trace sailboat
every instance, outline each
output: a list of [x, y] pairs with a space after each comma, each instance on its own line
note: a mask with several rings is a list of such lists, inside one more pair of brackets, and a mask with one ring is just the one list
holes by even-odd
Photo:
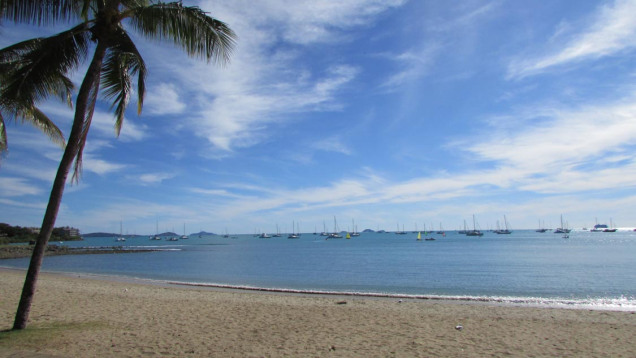
[[353, 230], [350, 234], [349, 236], [351, 237], [355, 237], [360, 236], [360, 234], [357, 230], [357, 228], [355, 224], [354, 219], [352, 219], [352, 226]]
[[329, 233], [327, 231], [325, 222], [323, 220], [323, 230], [320, 234], [320, 236], [324, 236], [328, 237], [329, 235]]
[[440, 223], [439, 227], [440, 227], [439, 231], [435, 232], [438, 234], [445, 235], [445, 231], [443, 230], [441, 222]]
[[156, 221], [156, 231], [155, 235], [150, 238], [150, 240], [161, 240], [161, 238], [158, 234], [158, 218]]
[[402, 229], [400, 232], [399, 225], [398, 223], [397, 225], [397, 229], [395, 233], [395, 234], [400, 235], [405, 235], [406, 233], [406, 231], [404, 231], [404, 224]]
[[509, 229], [507, 219], [505, 215], [504, 216], [504, 229], [500, 229], [498, 228], [495, 232], [495, 233], [500, 234], [511, 234], [511, 232]]
[[185, 233], [179, 238], [184, 239], [188, 239], [190, 238], [186, 235], [186, 231], [185, 222], [183, 226], [184, 226], [183, 232]]
[[281, 234], [280, 233], [278, 224], [276, 224], [276, 234], [273, 234], [272, 237], [281, 237]]
[[480, 231], [476, 229], [476, 224], [475, 215], [473, 215], [473, 230], [467, 231], [466, 234], [468, 236], [483, 236], [483, 233]]
[[463, 231], [462, 229], [458, 230], [458, 234], [467, 234], [468, 232], [466, 221], [467, 220], [464, 220]]
[[566, 234], [570, 233], [571, 230], [564, 227], [563, 222], [563, 218], [561, 214], [561, 227], [555, 229], [554, 233], [559, 233]]
[[540, 228], [536, 230], [535, 231], [539, 233], [544, 233], [548, 230], [544, 228], [544, 224], [543, 226], [540, 219], [539, 222], [540, 225], [539, 226]]
[[614, 225], [611, 218], [610, 219], [610, 227], [608, 228], [606, 228], [602, 231], [605, 232], [616, 232], [617, 230], [614, 226]]
[[293, 220], [292, 225], [292, 234], [291, 232], [288, 236], [288, 239], [298, 239], [300, 237], [298, 233], [297, 235], [295, 232], [295, 223]]
[[417, 236], [417, 240], [420, 241], [422, 240], [421, 236], [421, 232], [418, 232]]
[[331, 233], [329, 233], [327, 239], [334, 239], [343, 238], [343, 237], [338, 231], [336, 218], [334, 215], [334, 231]]
[[122, 234], [122, 223], [120, 220], [120, 234], [118, 238], [116, 238], [117, 243], [118, 242], [122, 242], [126, 241], [125, 237]]

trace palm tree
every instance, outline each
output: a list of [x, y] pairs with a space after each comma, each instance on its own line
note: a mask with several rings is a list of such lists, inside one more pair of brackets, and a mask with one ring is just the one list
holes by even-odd
[[[100, 87], [114, 109], [116, 134], [119, 135], [131, 93], [133, 77], [137, 77], [138, 113], [140, 113], [144, 98], [146, 69], [144, 61], [125, 29], [124, 24], [128, 25], [147, 38], [172, 41], [189, 55], [223, 63], [228, 61], [236, 36], [226, 24], [209, 16], [197, 7], [186, 7], [179, 2], [163, 3], [146, 0], [0, 0], [0, 11], [3, 19], [40, 25], [61, 22], [79, 21], [78, 25], [52, 37], [29, 40], [12, 46], [13, 50], [20, 58], [13, 63], [16, 74], [20, 71], [39, 74], [29, 79], [32, 91], [38, 93], [53, 93], [47, 85], [50, 81], [59, 81], [59, 75], [74, 69], [88, 56], [89, 49], [94, 47], [91, 60], [75, 100], [75, 113], [71, 130], [52, 188], [40, 231], [34, 248], [14, 322], [13, 329], [24, 329], [26, 325], [45, 248], [52, 232], [68, 175], [74, 163], [73, 181], [77, 181], [81, 172], [82, 155]], [[0, 59], [8, 49], [0, 50]], [[39, 60], [29, 62], [29, 57]]]

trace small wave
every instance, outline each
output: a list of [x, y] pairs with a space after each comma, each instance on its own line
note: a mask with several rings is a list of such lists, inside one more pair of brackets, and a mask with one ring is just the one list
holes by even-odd
[[586, 309], [620, 311], [636, 311], [636, 297], [571, 299], [561, 298], [523, 297], [472, 296], [452, 295], [429, 295], [369, 292], [335, 291], [303, 289], [257, 287], [254, 286], [174, 281], [166, 281], [167, 284], [202, 287], [231, 289], [278, 293], [284, 293], [318, 295], [347, 296], [377, 298], [389, 298], [423, 300], [485, 303], [553, 308]]

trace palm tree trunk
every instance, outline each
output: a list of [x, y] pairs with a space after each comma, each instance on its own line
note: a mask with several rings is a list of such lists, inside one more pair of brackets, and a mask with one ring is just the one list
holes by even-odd
[[76, 101], [76, 107], [72, 129], [53, 184], [41, 228], [34, 247], [13, 326], [14, 330], [25, 329], [36, 287], [37, 280], [46, 247], [52, 233], [61, 202], [68, 174], [78, 153], [80, 143], [91, 92], [94, 88], [98, 88], [103, 61], [107, 47], [102, 42], [98, 42], [95, 52], [79, 91]]

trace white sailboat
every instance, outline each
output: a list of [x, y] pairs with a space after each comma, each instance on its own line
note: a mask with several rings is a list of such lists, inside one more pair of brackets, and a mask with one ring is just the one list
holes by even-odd
[[290, 239], [299, 239], [299, 234], [295, 233], [295, 223], [293, 220], [292, 225], [292, 233], [289, 234], [287, 238]]
[[343, 238], [343, 237], [338, 231], [336, 218], [334, 215], [334, 231], [331, 233], [329, 233], [327, 239], [334, 239]]
[[[504, 214], [504, 229], [500, 229], [499, 226], [495, 232], [497, 234], [511, 234], [511, 232], [509, 229], [509, 228], [506, 216]], [[497, 226], [499, 223], [500, 222], [497, 222]]]
[[350, 234], [351, 237], [355, 237], [360, 236], [360, 234], [357, 230], [354, 219], [352, 219], [352, 227], [353, 231]]
[[158, 218], [156, 221], [156, 231], [155, 235], [150, 238], [150, 240], [161, 240], [161, 238], [158, 234]]
[[122, 233], [122, 221], [120, 221], [120, 234], [118, 238], [116, 238], [116, 242], [122, 242], [126, 241], [126, 240]]
[[561, 222], [561, 227], [555, 229], [554, 233], [559, 233], [566, 234], [570, 233], [571, 230], [566, 228], [563, 223], [563, 218], [561, 214], [560, 218]]
[[184, 234], [179, 238], [183, 239], [189, 239], [189, 238], [186, 234], [186, 227], [184, 222], [183, 227], [184, 227], [183, 230]]
[[476, 222], [475, 215], [473, 215], [473, 230], [469, 231], [466, 232], [466, 235], [469, 236], [479, 236], [479, 237], [483, 236], [483, 233], [479, 230], [476, 229]]
[[281, 237], [281, 234], [280, 233], [278, 224], [276, 224], [276, 234], [273, 234], [272, 237]]

